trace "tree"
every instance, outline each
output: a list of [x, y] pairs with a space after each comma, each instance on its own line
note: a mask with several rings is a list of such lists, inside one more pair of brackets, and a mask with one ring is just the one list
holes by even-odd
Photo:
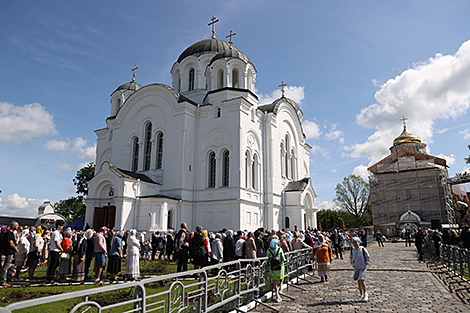
[[84, 200], [83, 196], [79, 195], [78, 197], [71, 197], [65, 200], [60, 200], [54, 204], [54, 211], [59, 214], [65, 217], [68, 222], [74, 221], [78, 219], [84, 219], [86, 211], [86, 206], [83, 200]]
[[364, 219], [367, 215], [367, 211], [370, 210], [370, 191], [368, 183], [365, 180], [358, 176], [352, 174], [347, 177], [345, 177], [341, 183], [336, 186], [336, 195], [334, 201], [341, 209], [351, 214], [353, 218], [354, 226], [355, 227], [365, 226], [363, 224]]
[[74, 184], [77, 188], [76, 192], [80, 195], [84, 196], [88, 195], [88, 181], [90, 181], [94, 176], [95, 169], [95, 165], [92, 161], [84, 167], [77, 171], [77, 173], [73, 181]]

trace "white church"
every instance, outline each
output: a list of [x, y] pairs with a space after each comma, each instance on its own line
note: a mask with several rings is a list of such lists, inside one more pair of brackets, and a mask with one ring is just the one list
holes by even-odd
[[142, 86], [135, 82], [135, 66], [132, 81], [119, 86], [111, 95], [111, 111], [104, 128], [95, 131], [97, 135], [96, 166], [95, 177], [90, 181], [85, 222], [96, 229], [104, 225], [116, 229], [161, 230], [178, 229], [181, 222], [187, 222], [189, 230], [200, 224], [205, 229], [216, 231], [224, 228], [254, 230], [258, 228], [300, 230], [317, 226], [315, 201], [316, 197], [309, 174], [309, 153], [311, 148], [306, 142], [302, 127], [303, 113], [294, 101], [284, 96], [268, 104], [260, 103], [255, 91], [256, 69], [247, 56], [232, 45], [231, 39], [227, 42], [215, 38], [213, 19], [212, 38], [194, 43], [181, 53], [171, 69], [172, 86], [156, 83]]

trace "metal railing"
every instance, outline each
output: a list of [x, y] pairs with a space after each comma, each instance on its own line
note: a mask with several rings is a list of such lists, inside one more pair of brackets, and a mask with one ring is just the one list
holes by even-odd
[[[44, 305], [66, 300], [71, 300], [72, 305], [67, 312], [154, 312], [208, 312], [234, 310], [241, 312], [240, 307], [252, 301], [257, 305], [269, 306], [261, 301], [261, 297], [270, 295], [272, 284], [268, 277], [268, 267], [267, 258], [258, 258], [256, 259], [245, 259], [208, 266], [202, 269], [183, 272], [143, 279], [139, 281], [110, 285], [79, 291], [51, 296], [10, 304], [4, 308], [0, 308], [0, 313], [7, 312]], [[304, 289], [294, 284], [301, 280], [313, 283], [304, 278], [308, 275], [313, 276], [311, 272], [315, 267], [310, 248], [286, 253], [285, 274], [284, 283], [289, 287]], [[113, 303], [104, 304], [95, 299], [100, 296], [105, 297], [112, 293], [126, 294], [131, 296], [122, 298]], [[276, 308], [269, 307], [277, 312]]]

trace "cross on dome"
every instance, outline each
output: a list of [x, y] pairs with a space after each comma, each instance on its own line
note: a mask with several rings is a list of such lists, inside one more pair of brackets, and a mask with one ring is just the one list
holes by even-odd
[[281, 87], [282, 95], [283, 98], [284, 96], [284, 91], [285, 93], [284, 86], [287, 86], [287, 84], [285, 84], [282, 80], [282, 83], [278, 86]]
[[130, 70], [134, 73], [133, 74], [132, 82], [135, 82], [135, 75], [136, 77], [135, 72], [138, 68], [135, 64], [133, 69]]
[[230, 44], [230, 49], [232, 49], [232, 43], [233, 45], [232, 38], [232, 37], [236, 35], [236, 33], [232, 33], [232, 30], [230, 30], [230, 34], [225, 37], [228, 38], [230, 37], [230, 39], [228, 43]]
[[404, 115], [402, 119], [400, 119], [403, 123], [405, 129], [406, 127], [406, 121], [407, 119]]
[[210, 26], [212, 25], [212, 34], [211, 39], [216, 39], [215, 32], [215, 23], [219, 22], [221, 20], [217, 19], [214, 15], [211, 20], [212, 22], [207, 25]]

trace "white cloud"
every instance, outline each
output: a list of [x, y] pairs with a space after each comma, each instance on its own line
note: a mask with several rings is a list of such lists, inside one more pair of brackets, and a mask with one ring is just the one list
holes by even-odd
[[[344, 132], [336, 129], [337, 125], [336, 124], [332, 124], [331, 126], [331, 130], [330, 132], [325, 134], [325, 139], [328, 140], [335, 140], [339, 138], [339, 139], [341, 142], [341, 139], [344, 139], [339, 137], [342, 137], [343, 136]], [[343, 141], [344, 143], [344, 140]]]
[[367, 166], [361, 164], [361, 165], [355, 167], [352, 174], [356, 175], [357, 176], [362, 177], [366, 182], [368, 181], [369, 173], [367, 170]]
[[444, 55], [438, 54], [424, 62], [417, 63], [399, 75], [383, 84], [375, 95], [376, 103], [362, 109], [357, 116], [358, 125], [376, 129], [365, 143], [359, 143], [346, 148], [352, 157], [368, 156], [371, 162], [377, 161], [389, 153], [387, 149], [401, 132], [403, 126], [398, 122], [402, 116], [406, 116], [408, 120], [408, 130], [412, 133], [421, 137], [424, 142], [431, 143], [434, 131], [433, 127], [436, 119], [443, 119], [458, 118], [467, 111], [470, 105], [470, 49], [470, 40], [463, 43], [455, 55]]
[[67, 163], [56, 163], [55, 166], [57, 168], [69, 171], [75, 171], [74, 167], [71, 165]]
[[442, 154], [437, 155], [437, 157], [441, 158], [446, 160], [447, 164], [448, 166], [449, 164], [449, 166], [454, 164], [455, 162], [455, 158], [454, 154], [450, 154], [450, 156], [447, 156], [441, 153]]
[[31, 140], [32, 138], [39, 137], [43, 135], [56, 134], [58, 133], [55, 127], [52, 115], [46, 111], [44, 107], [37, 103], [25, 105], [21, 107], [5, 102], [0, 102], [0, 141], [14, 141], [18, 143], [25, 140]]
[[319, 125], [312, 121], [308, 120], [304, 120], [303, 123], [303, 129], [307, 138], [305, 139], [314, 139], [319, 138], [322, 133], [320, 129]]
[[[305, 97], [304, 88], [306, 87], [302, 86], [288, 86], [284, 88], [285, 90], [285, 97], [294, 100], [299, 106], [303, 103], [302, 102]], [[267, 95], [259, 93], [258, 95], [260, 100], [259, 99], [259, 104], [263, 105], [264, 104], [268, 104], [280, 98], [281, 98], [282, 93], [280, 89], [276, 89], [278, 90], [274, 90], [271, 94]]]
[[326, 210], [330, 209], [335, 210], [337, 207], [333, 200], [329, 200], [331, 201], [320, 201], [320, 203], [316, 205], [319, 210]]
[[80, 137], [76, 137], [72, 142], [72, 145], [71, 152], [77, 155], [81, 158], [86, 160], [90, 162], [94, 162], [95, 158], [96, 144], [90, 147], [86, 147], [87, 141]]
[[463, 135], [463, 139], [466, 140], [470, 139], [470, 129], [466, 129], [463, 131], [461, 131], [458, 133]]
[[65, 141], [51, 140], [45, 144], [45, 148], [50, 151], [54, 152], [61, 151], [66, 151], [69, 149], [70, 143]]
[[312, 145], [311, 153], [312, 152], [314, 154], [318, 153], [322, 155], [324, 157], [329, 157], [329, 152], [328, 150], [317, 145]]
[[331, 169], [330, 172], [335, 173], [337, 173], [337, 170], [335, 169]]
[[446, 132], [450, 129], [448, 128], [443, 128], [445, 129], [437, 130], [436, 129], [436, 133], [441, 134]]
[[44, 201], [48, 201], [48, 199], [27, 199], [15, 193], [15, 194], [7, 196], [5, 200], [0, 197], [0, 215], [16, 217], [33, 217], [37, 216], [38, 211], [37, 210], [40, 205], [44, 203]]

